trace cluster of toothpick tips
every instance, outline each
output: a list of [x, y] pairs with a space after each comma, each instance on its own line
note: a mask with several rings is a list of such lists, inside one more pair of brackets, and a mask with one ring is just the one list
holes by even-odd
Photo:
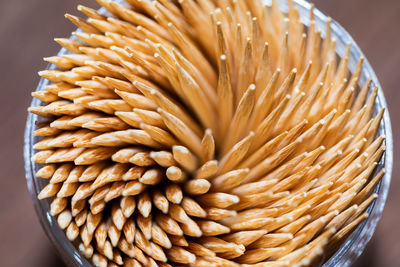
[[37, 198], [50, 202], [50, 212], [67, 237], [94, 266], [306, 266], [322, 263], [367, 216], [366, 210], [377, 196], [374, 191], [385, 171], [374, 171], [385, 149], [383, 136], [377, 136], [384, 110], [375, 110], [377, 91], [370, 79], [360, 86], [363, 57], [353, 71], [349, 70], [350, 44], [341, 58], [337, 54], [328, 19], [323, 35], [316, 25], [312, 8], [307, 27], [302, 24], [298, 11], [292, 2], [288, 0], [288, 12], [283, 13], [276, 0], [266, 6], [262, 0], [127, 0], [123, 1], [96, 0], [107, 11], [102, 13], [81, 5], [77, 7], [87, 18], [66, 14], [67, 18], [79, 28], [72, 37], [55, 39], [67, 52], [44, 59], [57, 67], [39, 72], [50, 83], [32, 95], [42, 101], [40, 106], [30, 107], [29, 111], [41, 117], [33, 134], [40, 137], [33, 147], [36, 151], [31, 160], [39, 166], [35, 177], [48, 180]]

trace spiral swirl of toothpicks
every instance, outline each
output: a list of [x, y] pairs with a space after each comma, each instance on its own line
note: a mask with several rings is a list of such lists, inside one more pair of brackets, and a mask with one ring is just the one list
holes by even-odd
[[385, 149], [383, 136], [375, 137], [385, 110], [381, 110], [373, 117], [377, 88], [370, 90], [371, 79], [358, 89], [363, 59], [359, 61], [353, 73], [348, 70], [350, 45], [342, 58], [337, 58], [328, 20], [324, 37], [316, 26], [311, 9], [310, 25], [305, 29], [292, 2], [288, 1], [289, 13], [282, 13], [275, 0], [269, 7], [260, 0], [161, 0], [157, 1], [131, 0], [121, 3], [108, 0], [96, 0], [108, 11], [107, 16], [83, 5], [77, 7], [88, 19], [67, 14], [66, 18], [82, 30], [72, 34], [77, 38], [54, 39], [70, 53], [44, 58], [59, 68], [39, 72], [40, 76], [53, 82], [42, 90], [31, 94], [43, 102], [42, 106], [30, 107], [29, 111], [45, 118], [33, 135], [44, 137], [33, 146], [37, 151], [31, 160], [41, 166], [36, 176], [49, 181], [37, 198], [51, 200], [50, 211], [70, 241], [75, 241], [80, 252], [96, 266], [306, 266], [331, 253], [368, 215], [365, 211], [377, 196], [373, 191], [385, 171], [373, 175], [376, 165]]

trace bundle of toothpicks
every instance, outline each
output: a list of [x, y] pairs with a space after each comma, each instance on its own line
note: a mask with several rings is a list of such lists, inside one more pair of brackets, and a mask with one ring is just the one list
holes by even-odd
[[363, 58], [358, 63], [353, 72], [349, 71], [350, 44], [342, 57], [338, 57], [328, 19], [324, 38], [316, 25], [311, 8], [309, 26], [304, 27], [294, 4], [289, 0], [287, 13], [282, 12], [276, 0], [268, 7], [260, 0], [127, 0], [121, 3], [108, 0], [96, 0], [107, 12], [107, 16], [85, 6], [77, 7], [88, 19], [67, 14], [66, 18], [80, 28], [71, 37], [55, 39], [68, 53], [44, 58], [58, 68], [41, 71], [39, 75], [52, 82], [32, 95], [42, 101], [42, 105], [28, 109], [42, 118], [33, 134], [42, 138], [33, 146], [37, 151], [31, 160], [41, 166], [35, 176], [48, 181], [37, 198], [50, 200], [50, 213], [82, 254], [96, 266], [304, 266], [322, 263], [358, 225], [368, 217], [366, 210], [377, 196], [373, 191], [384, 174], [384, 169], [376, 174], [375, 169], [385, 149], [383, 136], [376, 136], [385, 110], [374, 111], [378, 88], [371, 89], [371, 78], [359, 87]]

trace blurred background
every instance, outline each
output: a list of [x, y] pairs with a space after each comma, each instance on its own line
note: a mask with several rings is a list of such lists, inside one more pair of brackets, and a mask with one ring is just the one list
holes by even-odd
[[[41, 57], [55, 55], [59, 49], [58, 45], [53, 41], [53, 37], [68, 37], [75, 28], [63, 16], [66, 12], [77, 14], [76, 7], [78, 3], [97, 8], [98, 4], [93, 0], [0, 0], [0, 83], [2, 100], [0, 106], [0, 120], [2, 124], [0, 135], [1, 144], [0, 157], [0, 167], [2, 171], [0, 182], [0, 266], [39, 266], [46, 267], [63, 265], [42, 229], [34, 212], [26, 185], [23, 164], [23, 135], [28, 106], [31, 100], [30, 92], [35, 89], [39, 80], [38, 71], [47, 67]], [[315, 0], [316, 7], [339, 22], [353, 37], [363, 51], [373, 67], [382, 85], [389, 107], [395, 142], [395, 156], [399, 151], [400, 125], [400, 86], [400, 36], [399, 32], [400, 22], [400, 0], [371, 1], [367, 0]], [[383, 216], [371, 241], [355, 266], [359, 267], [364, 266], [400, 266], [400, 214], [399, 210], [400, 196], [400, 165], [395, 164], [390, 192]]]

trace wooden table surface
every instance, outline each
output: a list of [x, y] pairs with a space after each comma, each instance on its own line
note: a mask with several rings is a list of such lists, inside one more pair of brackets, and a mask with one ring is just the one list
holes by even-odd
[[[27, 113], [26, 109], [31, 100], [30, 93], [36, 86], [39, 80], [37, 72], [46, 66], [41, 57], [54, 55], [59, 48], [52, 38], [69, 36], [74, 27], [62, 17], [65, 12], [77, 13], [75, 6], [79, 3], [98, 8], [94, 0], [28, 0], [0, 0], [0, 82], [1, 90], [0, 119], [2, 126], [0, 133], [1, 146], [0, 155], [0, 166], [2, 170], [2, 176], [0, 180], [0, 266], [44, 266], [63, 266], [40, 226], [33, 209], [26, 185], [23, 166], [23, 133]], [[389, 107], [394, 135], [396, 156], [399, 150], [400, 124], [398, 120], [400, 114], [400, 90], [399, 86], [400, 76], [400, 0], [382, 0], [378, 1], [362, 0], [315, 0], [316, 7], [342, 24], [357, 42], [374, 68], [383, 88]], [[400, 266], [400, 214], [399, 210], [400, 196], [399, 165], [395, 163], [391, 188], [383, 217], [370, 243], [355, 266]]]

